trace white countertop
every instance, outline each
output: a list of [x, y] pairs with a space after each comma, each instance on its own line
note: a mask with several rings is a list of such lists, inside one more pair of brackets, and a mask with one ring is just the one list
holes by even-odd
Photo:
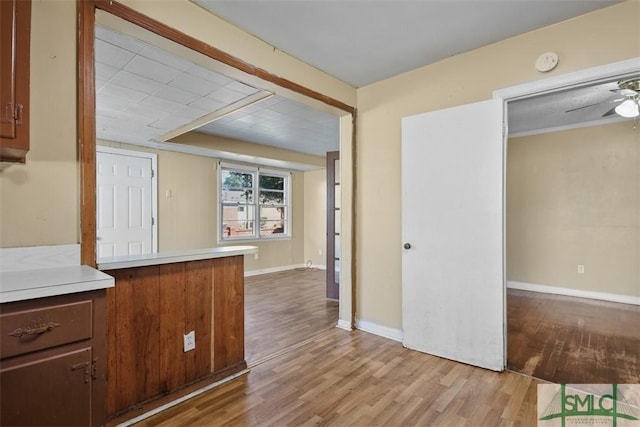
[[18, 271], [10, 271], [0, 272], [0, 303], [4, 303], [60, 295], [114, 287], [114, 279], [108, 275], [85, 265], [76, 266], [67, 266]]
[[199, 260], [225, 257], [257, 253], [259, 248], [255, 246], [227, 246], [221, 247], [169, 252], [165, 252], [141, 255], [129, 256], [122, 256], [106, 258], [99, 258], [97, 262], [99, 270], [109, 270], [156, 265]]

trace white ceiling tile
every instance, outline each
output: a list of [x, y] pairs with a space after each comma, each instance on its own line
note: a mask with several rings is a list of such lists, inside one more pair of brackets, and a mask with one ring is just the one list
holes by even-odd
[[153, 96], [149, 96], [143, 100], [139, 104], [140, 106], [147, 107], [158, 110], [170, 113], [173, 113], [183, 108], [183, 105], [177, 103]]
[[220, 86], [207, 80], [187, 73], [182, 73], [172, 80], [170, 84], [172, 86], [204, 97], [215, 90], [220, 88]]
[[148, 96], [148, 94], [120, 86], [115, 84], [112, 81], [107, 84], [100, 90], [100, 94], [117, 98], [124, 104], [134, 104], [140, 101]]
[[250, 95], [259, 92], [259, 89], [237, 81], [232, 81], [232, 82], [224, 86], [227, 88], [236, 92], [242, 93], [242, 94], [246, 95]]
[[117, 73], [113, 78], [111, 82], [112, 83], [122, 87], [131, 89], [148, 94], [152, 94], [164, 87], [164, 85], [154, 80], [132, 73], [122, 70]]
[[224, 86], [234, 81], [233, 79], [198, 65], [194, 65], [187, 71], [190, 75], [204, 79], [219, 86]]
[[111, 79], [118, 73], [119, 69], [101, 62], [96, 62], [95, 67], [95, 73], [96, 79], [101, 79], [107, 81]]
[[118, 111], [122, 111], [126, 110], [127, 106], [123, 103], [121, 98], [119, 97], [103, 93], [104, 87], [98, 94], [96, 104], [96, 109], [100, 109]]
[[176, 102], [183, 105], [187, 105], [199, 98], [199, 95], [179, 89], [175, 87], [169, 86], [164, 86], [154, 94], [154, 96], [171, 101]]
[[135, 57], [135, 54], [131, 52], [100, 40], [95, 40], [95, 48], [96, 56], [101, 63], [109, 65], [117, 69], [121, 69]]
[[207, 97], [219, 101], [223, 102], [227, 104], [232, 104], [246, 97], [246, 95], [227, 88], [223, 87], [218, 89], [217, 89], [210, 93]]
[[165, 84], [169, 83], [182, 73], [174, 68], [173, 68], [141, 56], [135, 56], [124, 68], [125, 70], [156, 81]]
[[154, 46], [146, 45], [139, 53], [140, 55], [149, 59], [153, 60], [157, 62], [184, 72], [192, 67], [192, 63], [184, 59], [166, 51], [160, 49]]
[[194, 120], [203, 116], [209, 113], [209, 111], [196, 108], [189, 107], [185, 107], [181, 109], [174, 112], [173, 114], [178, 117], [188, 118], [186, 119]]
[[269, 107], [271, 110], [279, 112], [288, 114], [303, 109], [301, 104], [290, 101], [284, 101], [273, 105]]
[[170, 115], [170, 116], [152, 123], [148, 126], [162, 130], [165, 132], [174, 130], [187, 124], [192, 121], [183, 117], [178, 117], [174, 115]]
[[134, 53], [138, 53], [145, 47], [144, 43], [132, 37], [98, 25], [95, 26], [95, 38], [109, 43]]
[[213, 112], [217, 111], [227, 105], [226, 103], [214, 100], [207, 97], [202, 97], [188, 105], [195, 108], [208, 111], [209, 112]]
[[96, 92], [100, 90], [107, 84], [108, 80], [105, 80], [100, 78], [96, 76], [95, 81], [95, 88]]
[[139, 122], [143, 126], [156, 121], [167, 117], [172, 114], [162, 110], [136, 104], [128, 108], [124, 111], [120, 113], [120, 117], [126, 117]]

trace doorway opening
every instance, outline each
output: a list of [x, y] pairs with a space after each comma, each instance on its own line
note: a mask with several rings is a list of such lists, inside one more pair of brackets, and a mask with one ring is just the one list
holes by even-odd
[[[625, 97], [618, 89], [619, 83], [636, 77], [640, 72], [637, 60], [630, 60], [517, 86], [494, 92], [494, 98], [504, 98], [506, 117], [510, 130], [506, 147], [505, 172], [506, 193], [505, 200], [505, 332], [507, 369], [558, 383], [616, 383], [637, 382], [639, 369], [636, 361], [620, 356], [631, 350], [640, 348], [640, 335], [632, 325], [640, 321], [640, 298], [632, 295], [638, 279], [637, 260], [632, 254], [638, 239], [631, 230], [638, 219], [632, 212], [633, 197], [624, 196], [626, 191], [637, 196], [638, 142], [637, 124], [616, 117], [615, 108]], [[554, 115], [540, 118], [536, 124], [522, 112], [550, 109], [551, 103], [558, 111], [554, 114], [570, 116], [574, 122], [563, 126], [553, 126]], [[525, 120], [529, 120], [530, 129], [521, 129]], [[592, 114], [594, 119], [580, 118]]]

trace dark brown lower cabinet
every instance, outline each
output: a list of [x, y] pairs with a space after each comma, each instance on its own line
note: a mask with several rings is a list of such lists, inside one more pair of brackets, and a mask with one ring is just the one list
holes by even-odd
[[2, 425], [63, 426], [91, 426], [91, 372], [92, 356], [91, 347], [81, 349], [56, 355], [31, 362], [24, 361], [16, 366], [2, 370], [2, 381], [0, 385], [2, 412], [1, 419]]
[[[214, 381], [245, 369], [244, 350], [244, 256], [230, 257], [112, 270], [106, 272], [115, 278], [115, 287], [108, 290], [108, 345], [107, 410], [108, 418], [117, 422], [133, 417], [175, 398], [191, 386]], [[195, 332], [195, 349], [184, 352], [184, 334]]]
[[105, 424], [105, 381], [106, 363], [105, 290], [3, 304], [0, 307], [0, 426], [98, 426]]

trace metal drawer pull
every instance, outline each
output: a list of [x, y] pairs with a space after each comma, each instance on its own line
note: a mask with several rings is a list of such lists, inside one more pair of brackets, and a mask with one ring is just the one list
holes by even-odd
[[21, 338], [22, 336], [29, 335], [40, 335], [44, 333], [52, 330], [61, 325], [53, 322], [49, 322], [48, 324], [35, 328], [31, 328], [27, 327], [23, 328], [19, 328], [9, 333], [9, 336], [13, 336], [17, 338]]

